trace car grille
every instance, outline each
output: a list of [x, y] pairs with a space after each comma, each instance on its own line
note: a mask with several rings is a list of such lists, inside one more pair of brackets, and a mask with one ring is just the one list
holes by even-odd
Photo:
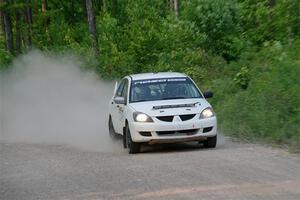
[[172, 122], [174, 117], [175, 116], [158, 116], [160, 117], [155, 117], [158, 119], [162, 121], [168, 122]]
[[[157, 116], [156, 118], [160, 120], [161, 121], [168, 122], [172, 122], [174, 118], [174, 116]], [[195, 117], [196, 114], [188, 114], [184, 115], [179, 115], [179, 116], [182, 121], [186, 121], [191, 119]]]
[[189, 114], [185, 115], [179, 115], [179, 116], [182, 121], [186, 121], [191, 119], [195, 117], [196, 114]]
[[200, 130], [198, 129], [187, 129], [185, 130], [168, 131], [157, 131], [155, 132], [159, 135], [166, 135], [181, 134], [193, 135], [195, 134]]

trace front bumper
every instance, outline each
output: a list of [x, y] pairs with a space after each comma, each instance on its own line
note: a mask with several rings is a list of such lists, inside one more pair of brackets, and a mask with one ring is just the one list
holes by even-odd
[[[203, 140], [209, 137], [215, 136], [217, 133], [217, 121], [216, 117], [210, 117], [212, 118], [202, 119], [197, 118], [190, 120], [186, 121], [172, 122], [163, 122], [155, 120], [154, 122], [129, 122], [129, 126], [131, 134], [132, 140], [135, 142], [145, 142], [150, 144], [159, 143], [171, 143], [175, 142], [196, 141]], [[141, 135], [141, 132], [151, 132], [150, 136], [145, 136]], [[169, 132], [172, 134], [159, 134], [162, 132]], [[207, 131], [207, 127], [211, 127], [211, 130]], [[189, 130], [194, 130], [190, 132]]]

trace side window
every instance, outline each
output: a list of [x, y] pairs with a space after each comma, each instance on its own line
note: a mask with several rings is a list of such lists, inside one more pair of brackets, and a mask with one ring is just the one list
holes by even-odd
[[121, 97], [122, 96], [122, 92], [126, 82], [126, 79], [123, 79], [120, 84], [116, 92], [115, 96], [117, 97]]
[[127, 99], [128, 89], [128, 81], [126, 78], [125, 82], [122, 92], [122, 97], [124, 97], [125, 101]]

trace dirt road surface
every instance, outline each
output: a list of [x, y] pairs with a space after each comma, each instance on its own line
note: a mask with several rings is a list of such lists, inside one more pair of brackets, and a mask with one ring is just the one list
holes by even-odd
[[196, 144], [173, 144], [165, 146], [144, 147], [143, 153], [135, 155], [128, 155], [121, 145], [121, 140], [114, 150], [109, 152], [91, 152], [69, 147], [56, 145], [5, 143], [0, 143], [0, 200], [6, 200], [57, 199], [55, 200], [124, 199], [210, 199], [214, 200], [243, 199], [274, 199], [279, 200], [300, 199], [300, 162], [299, 155], [290, 154], [282, 150], [251, 144], [236, 143], [227, 138], [220, 136], [220, 141], [216, 149], [207, 150]]

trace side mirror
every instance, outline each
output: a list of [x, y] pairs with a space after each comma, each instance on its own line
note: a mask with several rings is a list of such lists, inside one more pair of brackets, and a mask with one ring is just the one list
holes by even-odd
[[203, 94], [205, 98], [209, 98], [213, 97], [213, 92], [209, 91], [204, 92]]
[[125, 100], [124, 97], [115, 97], [114, 100], [115, 103], [118, 104], [125, 104]]

